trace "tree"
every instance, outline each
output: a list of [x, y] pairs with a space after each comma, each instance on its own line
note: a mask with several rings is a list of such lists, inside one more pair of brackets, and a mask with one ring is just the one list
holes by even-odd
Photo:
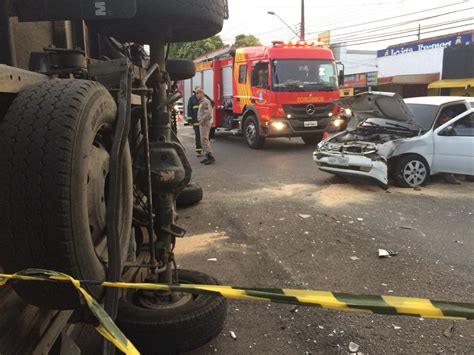
[[174, 43], [170, 45], [170, 49], [169, 58], [177, 58], [193, 60], [194, 59], [209, 52], [222, 48], [224, 44], [220, 36], [217, 35], [210, 38], [194, 42]]
[[261, 46], [261, 44], [258, 38], [252, 35], [249, 35], [241, 34], [236, 36], [235, 40], [234, 47], [246, 47], [257, 46]]

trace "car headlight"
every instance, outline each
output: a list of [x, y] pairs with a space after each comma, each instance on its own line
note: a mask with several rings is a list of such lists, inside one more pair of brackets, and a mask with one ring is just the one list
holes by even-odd
[[344, 122], [344, 120], [340, 118], [337, 119], [333, 121], [333, 126], [338, 127], [340, 127]]

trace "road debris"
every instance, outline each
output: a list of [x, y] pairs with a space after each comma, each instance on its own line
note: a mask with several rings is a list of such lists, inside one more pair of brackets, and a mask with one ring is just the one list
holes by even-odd
[[305, 214], [298, 214], [298, 218], [299, 217], [303, 219], [308, 219], [312, 217], [311, 215]]
[[401, 328], [401, 327], [394, 324], [392, 324], [393, 328], [396, 330], [400, 330]]
[[292, 313], [297, 313], [299, 308], [299, 306], [297, 306], [293, 307], [290, 311]]
[[362, 222], [364, 221], [364, 218], [357, 218], [357, 221]]
[[464, 244], [463, 241], [456, 240], [455, 243], [458, 244], [463, 245]]
[[398, 252], [395, 252], [391, 250], [383, 249], [378, 249], [378, 254], [379, 258], [388, 258], [399, 255], [398, 254]]
[[210, 258], [206, 260], [209, 262], [217, 262], [217, 258]]
[[449, 338], [453, 335], [454, 331], [454, 326], [455, 326], [454, 322], [452, 323], [443, 331], [443, 335], [447, 338]]
[[360, 260], [361, 259], [356, 256], [353, 256], [349, 258], [354, 261]]
[[407, 230], [410, 230], [415, 231], [422, 235], [424, 237], [426, 237], [426, 234], [413, 227], [409, 226], [399, 226], [399, 228]]
[[350, 342], [349, 345], [349, 352], [352, 353], [357, 353], [359, 349], [359, 344], [352, 342]]
[[237, 340], [237, 337], [234, 331], [231, 331], [229, 332], [231, 337], [233, 338], [231, 339]]

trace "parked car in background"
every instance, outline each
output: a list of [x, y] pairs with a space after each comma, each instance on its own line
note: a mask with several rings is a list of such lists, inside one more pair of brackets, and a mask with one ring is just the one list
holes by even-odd
[[387, 189], [390, 176], [397, 185], [403, 187], [416, 187], [427, 183], [430, 176], [439, 173], [449, 173], [474, 176], [474, 99], [466, 97], [422, 97], [403, 100], [399, 95], [393, 93], [371, 92], [339, 100], [342, 107], [350, 107], [358, 123], [355, 128], [350, 128], [320, 143], [312, 157], [321, 170], [340, 176], [365, 178], [372, 181], [382, 187]]

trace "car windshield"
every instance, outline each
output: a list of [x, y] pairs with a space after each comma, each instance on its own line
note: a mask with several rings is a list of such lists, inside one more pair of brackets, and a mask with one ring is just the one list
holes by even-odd
[[297, 92], [320, 91], [338, 91], [337, 69], [334, 61], [329, 60], [307, 59], [291, 59], [289, 60], [273, 60], [272, 64], [273, 90], [281, 92]]
[[414, 116], [415, 121], [425, 130], [430, 130], [433, 126], [435, 120], [439, 109], [439, 105], [420, 104], [410, 103], [406, 103], [407, 106]]

